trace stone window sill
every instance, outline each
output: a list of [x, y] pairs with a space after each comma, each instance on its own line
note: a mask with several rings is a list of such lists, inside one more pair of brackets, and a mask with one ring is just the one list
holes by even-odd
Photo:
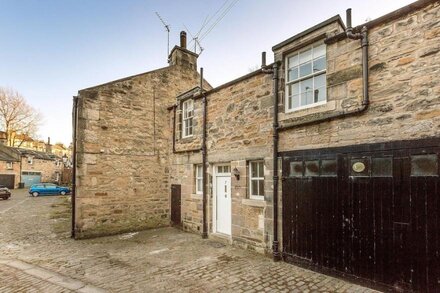
[[242, 199], [242, 204], [245, 205], [255, 207], [264, 207], [266, 206], [266, 202], [264, 200], [254, 199]]
[[281, 112], [279, 118], [280, 122], [289, 123], [291, 119], [296, 119], [307, 116], [313, 114], [322, 114], [328, 112], [330, 112], [336, 110], [337, 106], [335, 101], [327, 101], [326, 103], [315, 105], [313, 105], [309, 107], [291, 111], [285, 112]]
[[191, 196], [192, 199], [202, 199], [202, 194], [200, 194], [192, 193]]

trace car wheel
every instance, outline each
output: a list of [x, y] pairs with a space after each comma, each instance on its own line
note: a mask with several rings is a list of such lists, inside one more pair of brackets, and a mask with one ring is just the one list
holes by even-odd
[[32, 195], [34, 197], [36, 197], [40, 194], [37, 192], [33, 192]]
[[66, 192], [65, 191], [61, 191], [60, 194], [62, 195], [66, 195]]

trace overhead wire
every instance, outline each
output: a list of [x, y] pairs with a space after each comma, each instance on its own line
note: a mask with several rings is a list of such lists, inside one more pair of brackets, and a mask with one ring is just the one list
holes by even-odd
[[234, 0], [234, 1], [230, 3], [230, 4], [224, 11], [220, 16], [214, 23], [214, 24], [210, 26], [208, 30], [202, 34], [202, 35], [199, 39], [199, 41], [203, 40], [214, 28], [227, 14], [235, 5], [239, 0]]

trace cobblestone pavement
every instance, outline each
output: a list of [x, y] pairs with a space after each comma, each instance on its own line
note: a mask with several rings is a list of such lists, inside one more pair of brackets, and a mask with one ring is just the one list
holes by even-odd
[[0, 292], [69, 292], [73, 290], [80, 292], [99, 292], [101, 288], [111, 292], [266, 292], [374, 292], [369, 289], [281, 262], [275, 263], [269, 258], [244, 250], [224, 245], [212, 240], [203, 240], [197, 235], [182, 232], [173, 228], [167, 228], [94, 239], [73, 241], [69, 236], [70, 220], [68, 197], [55, 196], [49, 197], [28, 198], [25, 191], [14, 191], [13, 198], [6, 208], [1, 206], [6, 202], [0, 201]]

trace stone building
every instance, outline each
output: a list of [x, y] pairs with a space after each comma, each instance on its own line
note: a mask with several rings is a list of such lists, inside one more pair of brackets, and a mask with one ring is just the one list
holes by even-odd
[[[438, 1], [421, 0], [374, 20], [353, 28], [349, 12], [346, 25], [337, 15], [274, 46], [274, 64], [266, 65], [264, 60], [261, 69], [215, 88], [200, 83], [196, 68], [196, 56], [182, 46], [173, 49], [170, 67], [80, 91], [76, 100], [76, 185], [73, 234], [79, 238], [174, 224], [206, 237], [219, 239], [322, 271], [368, 281], [374, 285], [403, 290], [437, 291], [440, 280], [439, 260], [440, 190], [438, 158], [440, 151], [440, 5]], [[190, 68], [178, 61], [183, 57], [192, 59]], [[171, 85], [161, 92], [160, 84]]]
[[176, 96], [199, 85], [200, 76], [197, 71], [197, 55], [186, 49], [186, 34], [181, 34], [181, 46], [175, 46], [170, 53], [170, 66], [81, 90], [75, 100], [74, 114], [77, 118], [76, 141], [76, 180], [74, 217], [75, 221], [75, 238], [88, 237], [169, 225], [170, 211], [169, 191], [170, 161], [169, 151], [172, 134], [167, 122], [168, 118], [167, 107], [173, 104]]
[[59, 183], [63, 168], [62, 160], [54, 154], [26, 149], [11, 147], [0, 145], [0, 184], [7, 186], [10, 188], [28, 187], [33, 184], [43, 182], [48, 182]]

